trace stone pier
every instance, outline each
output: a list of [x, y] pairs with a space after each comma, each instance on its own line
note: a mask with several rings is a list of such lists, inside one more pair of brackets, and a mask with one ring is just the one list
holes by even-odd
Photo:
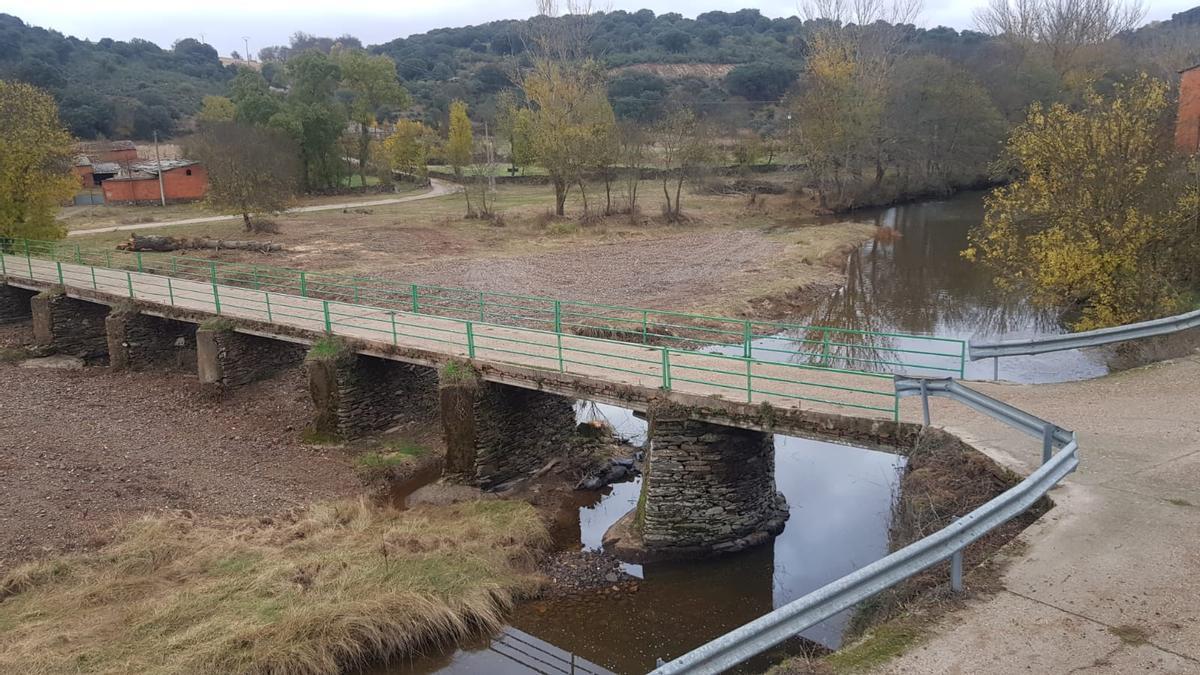
[[21, 321], [29, 318], [32, 312], [31, 301], [36, 293], [33, 291], [6, 285], [0, 276], [0, 324]]
[[212, 393], [217, 393], [269, 377], [289, 367], [295, 366], [302, 362], [307, 351], [304, 346], [285, 341], [237, 332], [221, 325], [202, 325], [196, 332], [197, 369], [202, 386]]
[[108, 342], [105, 321], [110, 309], [107, 305], [89, 302], [69, 297], [58, 288], [37, 294], [31, 300], [32, 323], [35, 345], [52, 348], [57, 353], [81, 358], [90, 363], [102, 363], [108, 360]]
[[439, 374], [439, 394], [440, 412], [447, 448], [445, 474], [457, 480], [487, 488], [527, 475], [545, 465], [547, 461], [568, 451], [575, 428], [573, 400], [548, 393], [480, 380], [468, 364], [452, 362], [443, 366]]
[[693, 419], [688, 408], [666, 401], [654, 401], [649, 408], [649, 449], [644, 470], [643, 491], [638, 510], [610, 532], [610, 538], [623, 553], [645, 561], [730, 553], [766, 543], [782, 531], [788, 516], [786, 500], [776, 489], [774, 477], [774, 434], [711, 424]]
[[193, 323], [143, 314], [134, 306], [115, 307], [105, 319], [110, 366], [115, 370], [140, 370], [159, 368], [193, 371], [197, 368], [196, 347], [197, 325]]
[[401, 419], [435, 419], [437, 414], [438, 378], [435, 369], [355, 353], [339, 346], [332, 349], [313, 349], [306, 360], [309, 392], [314, 406], [313, 430], [349, 439], [387, 429]]

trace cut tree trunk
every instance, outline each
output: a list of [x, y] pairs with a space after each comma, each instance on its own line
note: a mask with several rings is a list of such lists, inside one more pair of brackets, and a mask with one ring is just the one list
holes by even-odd
[[138, 251], [168, 252], [179, 250], [191, 250], [204, 249], [215, 250], [228, 249], [245, 250], [261, 252], [275, 252], [283, 250], [283, 246], [272, 242], [237, 240], [224, 240], [199, 237], [192, 238], [186, 237], [174, 237], [151, 235], [131, 235], [129, 241], [116, 247], [121, 250]]

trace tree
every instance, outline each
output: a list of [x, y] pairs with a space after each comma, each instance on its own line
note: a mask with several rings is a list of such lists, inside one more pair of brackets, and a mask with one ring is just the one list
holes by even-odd
[[496, 101], [496, 112], [498, 132], [509, 140], [510, 158], [513, 166], [523, 168], [534, 161], [532, 141], [533, 121], [529, 109], [519, 105], [515, 91], [510, 89], [501, 92]]
[[282, 103], [279, 97], [271, 91], [266, 79], [258, 72], [251, 68], [239, 68], [230, 88], [230, 99], [234, 105], [236, 120], [245, 124], [265, 125], [282, 109]]
[[[448, 134], [444, 150], [447, 162], [450, 164], [457, 179], [461, 180], [464, 168], [472, 163], [473, 153], [473, 134], [467, 106], [462, 100], [456, 100], [451, 103]], [[470, 190], [464, 190], [467, 204], [468, 215], [472, 213], [470, 198]]]
[[656, 135], [663, 167], [662, 184], [666, 202], [663, 214], [669, 222], [679, 222], [682, 218], [681, 198], [683, 183], [690, 178], [695, 178], [712, 158], [711, 145], [694, 113], [689, 110], [675, 110], [659, 125]]
[[320, 185], [331, 187], [337, 184], [342, 166], [338, 143], [347, 122], [346, 109], [334, 96], [341, 79], [341, 72], [338, 64], [320, 51], [310, 50], [292, 57], [287, 63], [286, 70], [291, 86], [282, 110], [271, 117], [270, 125], [287, 133], [297, 142], [302, 163], [301, 172], [304, 186], [308, 190]]
[[1082, 63], [1077, 57], [1086, 47], [1102, 43], [1137, 26], [1145, 15], [1145, 6], [1138, 0], [990, 0], [989, 4], [975, 12], [976, 24], [984, 31], [1030, 48], [1047, 49], [1055, 66], [1062, 75]]
[[427, 163], [430, 152], [436, 144], [436, 137], [432, 129], [417, 121], [411, 120], [399, 120], [396, 124], [393, 133], [384, 141], [384, 152], [392, 169], [416, 176], [425, 176], [428, 171]]
[[200, 111], [197, 115], [197, 120], [202, 124], [220, 122], [230, 122], [235, 120], [237, 112], [236, 106], [230, 98], [209, 95], [204, 97]]
[[408, 93], [400, 86], [394, 61], [386, 55], [371, 56], [361, 50], [345, 50], [338, 53], [337, 62], [341, 69], [342, 85], [351, 95], [348, 111], [350, 120], [359, 126], [357, 157], [362, 185], [366, 186], [366, 176], [370, 152], [370, 129], [375, 126], [377, 113], [384, 107], [398, 109], [408, 105]]
[[638, 211], [638, 195], [642, 177], [642, 172], [649, 160], [649, 140], [643, 128], [632, 123], [624, 123], [618, 128], [619, 160], [623, 168], [624, 204], [621, 210], [630, 216], [631, 221], [636, 219]]
[[54, 100], [47, 92], [27, 84], [0, 80], [0, 238], [59, 239], [65, 234], [65, 228], [55, 220], [55, 213], [61, 202], [70, 198], [78, 184], [70, 172], [73, 140], [60, 121]]
[[231, 122], [215, 122], [204, 127], [187, 142], [187, 153], [205, 166], [209, 180], [208, 202], [216, 208], [225, 212], [242, 216], [245, 232], [256, 231], [261, 224], [255, 217], [284, 210], [295, 196], [299, 183], [298, 154], [293, 141], [281, 131]]
[[982, 262], [994, 270], [1000, 287], [1027, 290], [1037, 305], [1062, 311], [1076, 330], [1112, 326], [1174, 313], [1187, 306], [1187, 295], [1200, 281], [1195, 262], [1200, 254], [1200, 189], [1179, 163], [1171, 159], [1169, 88], [1166, 84], [1144, 75], [1118, 84], [1109, 98], [1089, 90], [1081, 108], [1033, 105], [1025, 122], [1013, 131], [1005, 152], [1018, 178], [989, 195], [984, 223], [973, 233], [964, 257]]
[[796, 80], [798, 75], [795, 69], [785, 65], [765, 63], [754, 63], [736, 67], [724, 78], [724, 85], [729, 92], [752, 101], [775, 101], [781, 98]]

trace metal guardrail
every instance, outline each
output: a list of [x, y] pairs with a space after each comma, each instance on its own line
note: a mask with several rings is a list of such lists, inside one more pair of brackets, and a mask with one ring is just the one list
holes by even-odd
[[0, 238], [0, 249], [12, 254], [68, 263], [143, 272], [350, 304], [360, 304], [397, 311], [572, 334], [580, 334], [681, 350], [734, 348], [738, 356], [853, 371], [935, 377], [963, 376], [968, 348], [964, 340], [899, 333], [888, 333], [723, 317], [496, 292], [408, 283], [368, 276], [334, 274], [253, 264], [233, 263], [159, 253], [126, 252], [86, 247], [72, 243]]
[[1075, 434], [950, 380], [928, 380], [897, 378], [896, 387], [898, 396], [922, 395], [926, 402], [929, 396], [939, 396], [953, 399], [1034, 436], [1047, 438], [1052, 448], [1060, 448], [1058, 453], [1045, 458], [1041, 466], [1021, 482], [948, 526], [877, 561], [820, 588], [678, 658], [655, 669], [651, 675], [716, 674], [760, 654], [841, 611], [845, 610], [934, 565], [949, 559], [951, 563], [951, 586], [954, 591], [962, 590], [962, 550], [973, 542], [1027, 510], [1078, 466], [1078, 446]]
[[1171, 334], [1200, 327], [1200, 310], [1165, 318], [1120, 326], [1089, 331], [1016, 340], [1005, 340], [994, 342], [977, 342], [973, 340], [969, 343], [969, 360], [976, 361], [981, 359], [1023, 355], [1034, 355], [1066, 350], [1100, 346], [1120, 342]]

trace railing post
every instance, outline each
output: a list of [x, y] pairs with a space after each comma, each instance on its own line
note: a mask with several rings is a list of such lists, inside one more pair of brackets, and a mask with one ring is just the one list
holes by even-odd
[[131, 299], [135, 297], [134, 291], [134, 287], [132, 281], [132, 277], [131, 272], [127, 271], [127, 281], [129, 296]]
[[671, 389], [670, 367], [669, 354], [669, 349], [663, 346], [662, 351], [662, 386], [666, 391]]
[[389, 311], [392, 332], [393, 342], [393, 346], [396, 346], [398, 343], [398, 334], [396, 322], [396, 311]]
[[254, 285], [254, 290], [260, 290], [260, 286], [259, 273], [257, 265], [252, 265], [252, 281]]
[[142, 252], [138, 251], [137, 253], [136, 251], [137, 271], [140, 273], [144, 271], [143, 265]]
[[96, 277], [95, 266], [89, 267], [91, 275], [93, 286], [93, 290], [98, 290], [97, 278]]
[[299, 289], [301, 297], [307, 297], [307, 285], [306, 274], [304, 271], [300, 271], [299, 276], [299, 282], [300, 286]]
[[[555, 299], [554, 304], [554, 328], [556, 333], [561, 334], [562, 332], [562, 324], [561, 301]], [[560, 355], [561, 353], [561, 338], [560, 340]]]
[[216, 262], [212, 261], [210, 264], [210, 281], [213, 285], [215, 287], [217, 283], [217, 279]]
[[480, 291], [478, 305], [479, 303], [479, 321], [484, 323], [485, 319], [485, 296], [483, 291]]
[[29, 277], [30, 281], [34, 280], [34, 276], [32, 267], [31, 256], [29, 247], [29, 243], [28, 238], [24, 240], [25, 255], [27, 262]]
[[62, 266], [62, 263], [56, 261], [56, 265], [59, 283], [59, 285], [65, 286], [65, 283]]
[[747, 357], [746, 362], [746, 373], [747, 395], [747, 403], [753, 403], [752, 368], [753, 361]]
[[332, 333], [332, 325], [329, 304], [329, 300], [322, 300], [323, 314], [325, 333]]
[[221, 308], [218, 290], [218, 286], [215, 282], [211, 284], [213, 293], [214, 305], [215, 309], [215, 313], [219, 315], [221, 314]]
[[263, 294], [266, 307], [267, 319], [268, 323], [273, 323], [273, 315], [271, 306], [270, 297], [269, 293], [264, 291]]
[[928, 428], [931, 424], [930, 407], [928, 389], [928, 382], [924, 379], [920, 379], [924, 426]]
[[560, 373], [565, 373], [565, 366], [563, 354], [562, 335], [561, 331], [556, 332], [557, 348], [558, 361]]
[[80, 245], [76, 244], [75, 247], [75, 258], [76, 264], [83, 264]]
[[824, 330], [823, 335], [822, 360], [822, 364], [828, 368], [830, 365], [830, 345], [829, 330]]
[[110, 251], [106, 251], [105, 254], [106, 268], [111, 269], [113, 265], [112, 264], [112, 259]]
[[419, 313], [419, 289], [416, 283], [410, 285], [411, 305], [411, 312], [415, 314]]
[[1042, 460], [1044, 464], [1052, 458], [1053, 454], [1054, 432], [1054, 426], [1048, 423], [1044, 426], [1043, 433], [1043, 447]]
[[[167, 285], [169, 297], [169, 302], [171, 306], [174, 306], [174, 299], [172, 277], [168, 276], [167, 279]], [[94, 267], [93, 269], [93, 279], [94, 277]]]
[[998, 381], [998, 372], [999, 368], [998, 363], [998, 356], [993, 358], [993, 365], [994, 363], [993, 372], [993, 381]]
[[643, 309], [642, 314], [642, 332], [643, 344], [648, 344], [648, 311]]
[[956, 593], [963, 591], [963, 552], [960, 548], [951, 555], [951, 590]]
[[475, 348], [473, 323], [467, 320], [466, 325], [466, 332], [468, 352], [468, 357], [474, 360], [476, 351]]
[[0, 276], [7, 276], [6, 265], [5, 259], [6, 253], [4, 249], [0, 247]]
[[743, 331], [744, 346], [743, 347], [743, 354], [744, 358], [748, 359], [752, 358], [752, 331], [751, 322], [747, 320], [744, 322]]

